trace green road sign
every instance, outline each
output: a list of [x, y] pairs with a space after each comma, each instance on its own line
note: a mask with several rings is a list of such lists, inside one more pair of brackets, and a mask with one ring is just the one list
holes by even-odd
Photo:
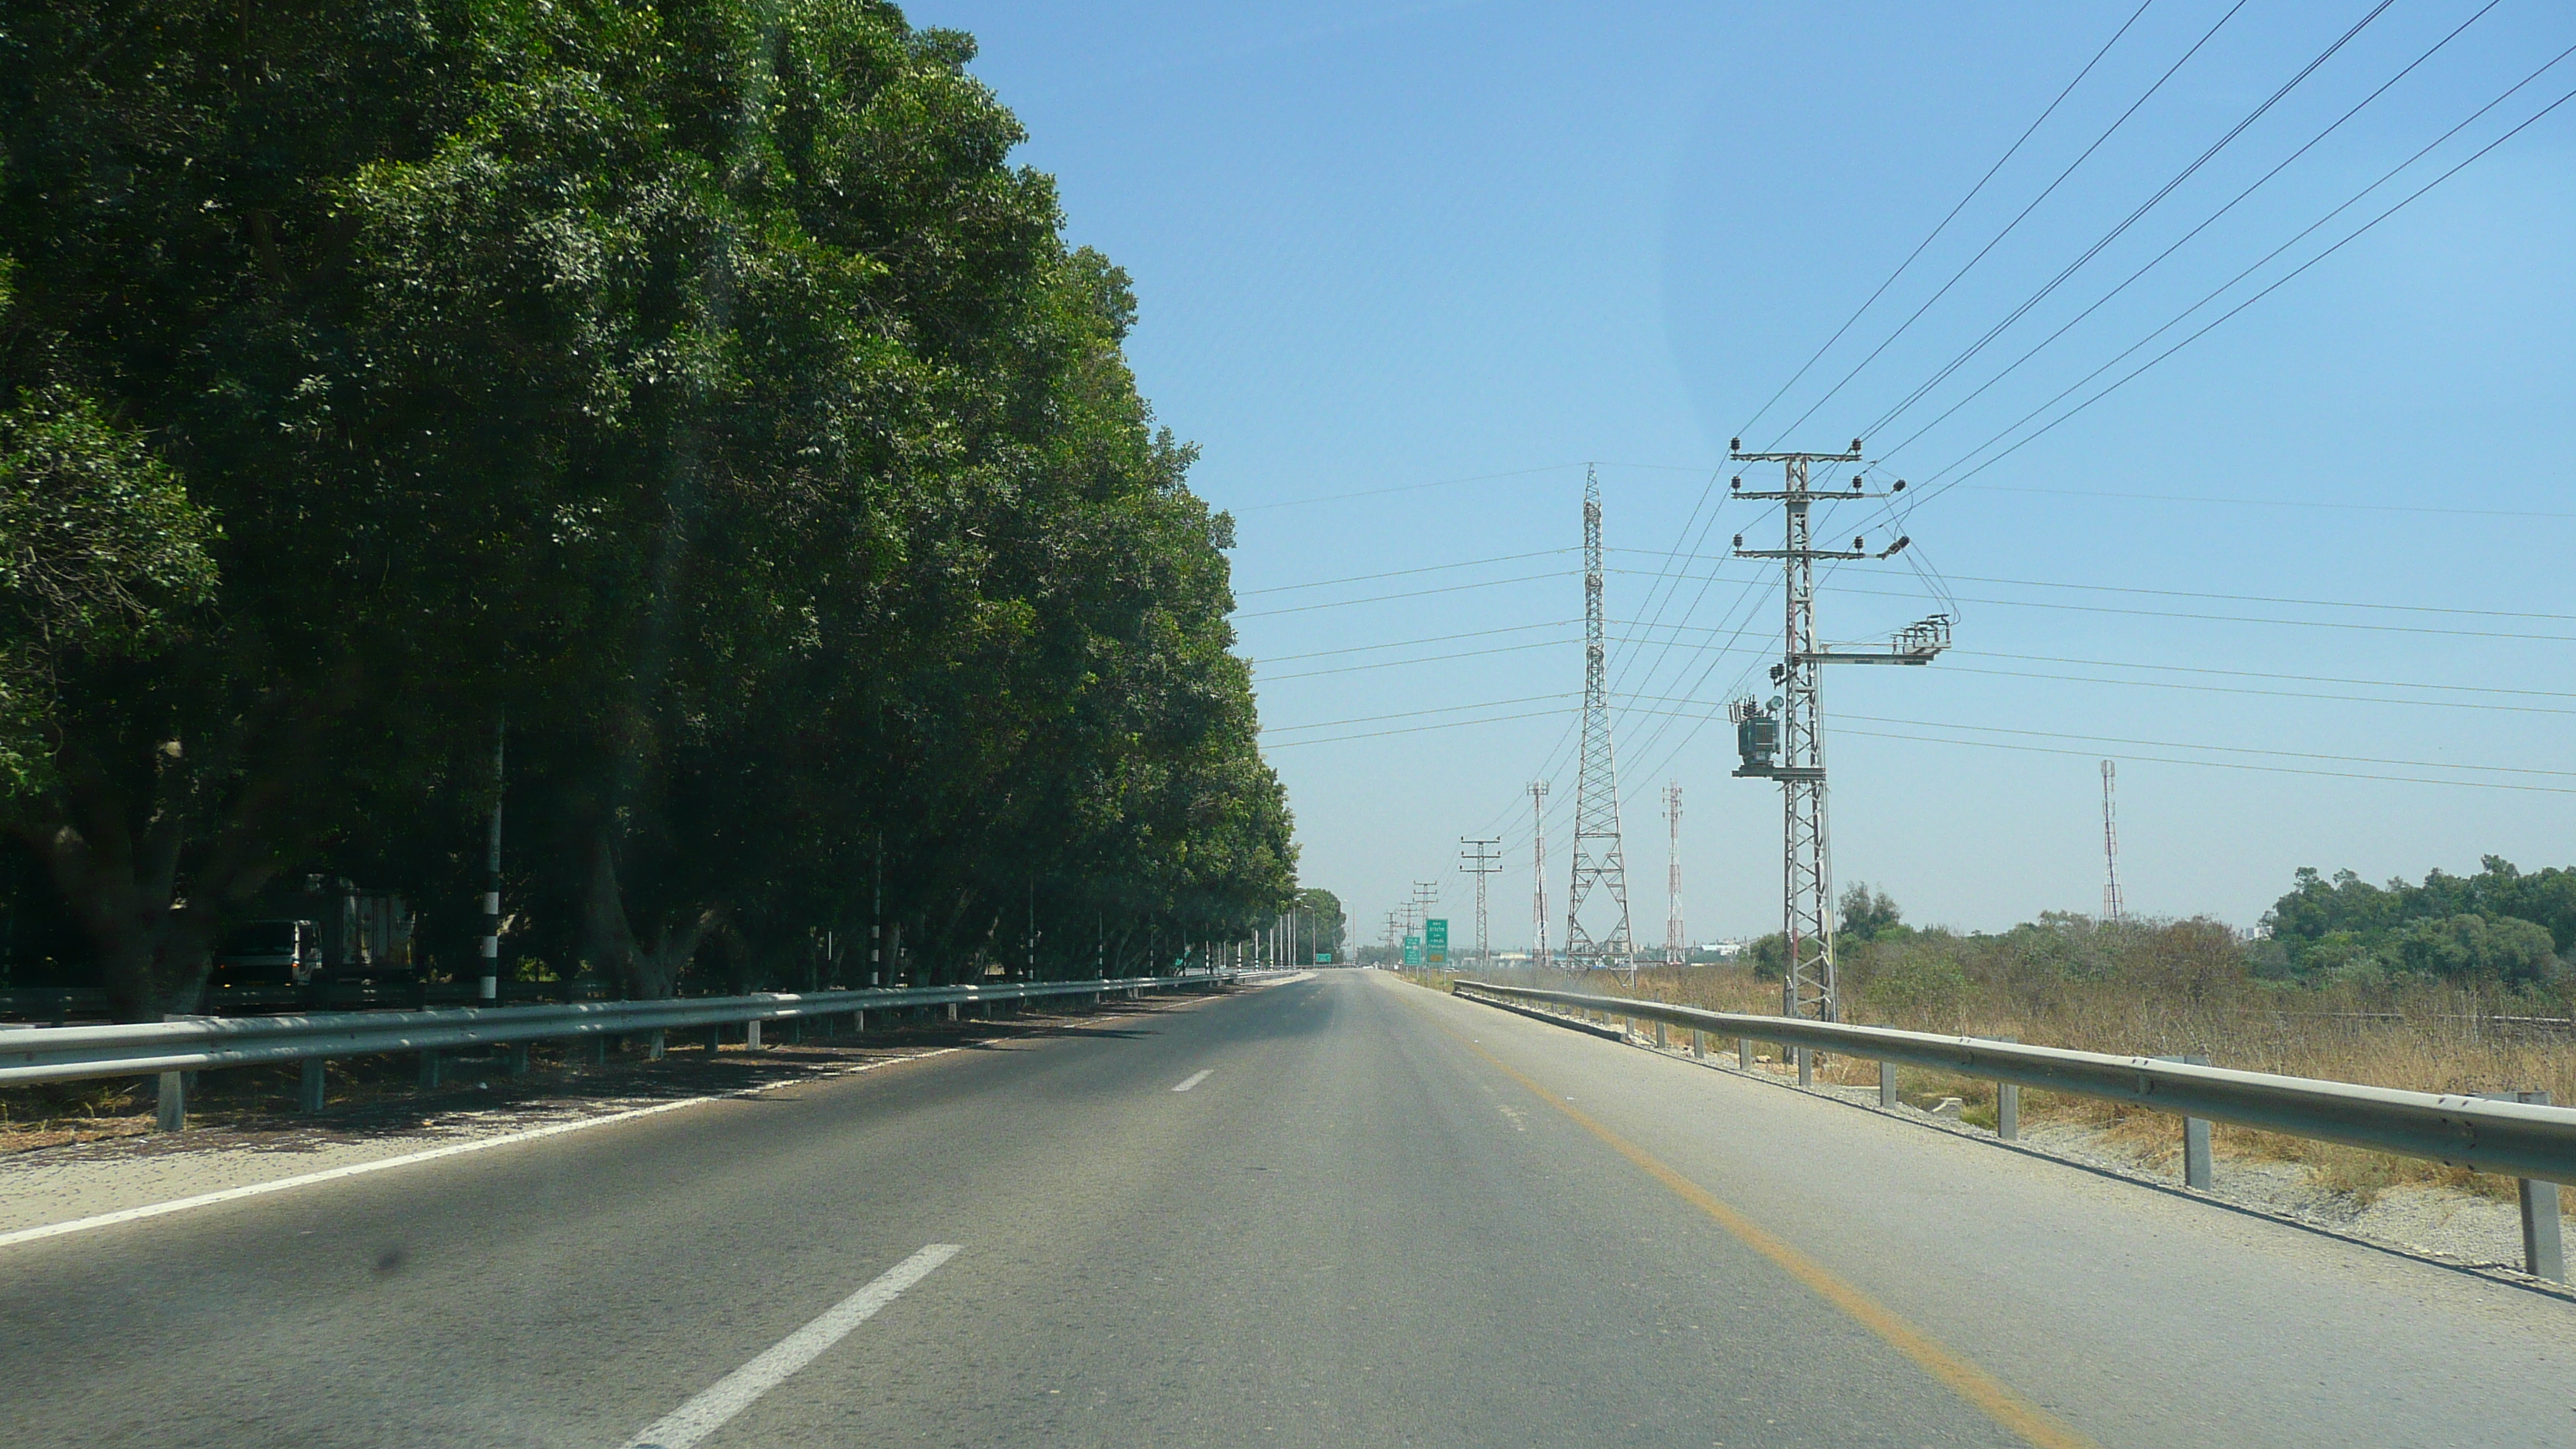
[[1415, 935], [1407, 935], [1402, 938], [1403, 963], [1408, 966], [1418, 966], [1424, 964], [1424, 943], [1422, 937]]
[[1425, 936], [1426, 958], [1430, 964], [1445, 964], [1448, 954], [1448, 921], [1444, 918], [1430, 918], [1425, 921]]
[[1329, 952], [1317, 952], [1314, 956], [1314, 964], [1321, 965], [1331, 964], [1333, 954]]

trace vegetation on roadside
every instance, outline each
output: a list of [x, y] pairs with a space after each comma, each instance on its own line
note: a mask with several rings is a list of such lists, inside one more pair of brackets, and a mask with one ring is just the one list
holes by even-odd
[[1121, 354], [1138, 305], [1125, 272], [1064, 238], [1051, 179], [1008, 160], [1022, 127], [969, 71], [970, 37], [912, 25], [882, 0], [526, 5], [390, 0], [284, 8], [68, 3], [14, 8], [0, 34], [0, 827], [14, 845], [0, 872], [15, 959], [54, 957], [62, 984], [104, 984], [126, 1018], [189, 1005], [228, 922], [310, 913], [306, 883], [344, 877], [416, 902], [419, 948], [447, 974], [472, 975], [496, 743], [507, 721], [506, 968], [594, 973], [620, 994], [856, 979], [880, 899], [891, 970], [932, 981], [1009, 968], [1061, 976], [1166, 966], [1210, 940], [1240, 940], [1290, 902], [1294, 861], [1283, 790], [1259, 755], [1247, 665], [1231, 652], [1230, 523], [1187, 487], [1194, 450], [1156, 427]]
[[[2056, 912], [1996, 933], [1912, 926], [1885, 893], [1855, 884], [1840, 897], [1837, 962], [1846, 1020], [1918, 1030], [1985, 1036], [2124, 1055], [2204, 1053], [2217, 1065], [2450, 1094], [2547, 1088], [2558, 1102], [2576, 1102], [2576, 1033], [2565, 1024], [2576, 1004], [2565, 958], [2576, 872], [2554, 869], [2528, 875], [2492, 856], [2476, 878], [2430, 873], [2422, 885], [2362, 886], [2346, 871], [2328, 883], [2304, 869], [2252, 938], [2210, 919], [2105, 921]], [[1726, 965], [1642, 969], [1631, 984], [1611, 975], [1548, 976], [1549, 982], [1756, 1015], [1779, 1011], [1780, 939], [1773, 936]], [[2227, 1151], [2307, 1164], [2322, 1187], [2364, 1198], [2395, 1183], [2436, 1182], [2503, 1194], [2510, 1184], [2430, 1163], [2222, 1126], [2216, 1140]], [[2171, 1118], [2139, 1108], [2024, 1092], [2024, 1119], [2083, 1123], [2157, 1156], [2176, 1152]], [[1912, 1099], [1963, 1098], [1965, 1121], [1993, 1125], [1993, 1084], [1906, 1069], [1900, 1080]], [[1828, 1062], [1827, 1080], [1876, 1081], [1874, 1063]]]

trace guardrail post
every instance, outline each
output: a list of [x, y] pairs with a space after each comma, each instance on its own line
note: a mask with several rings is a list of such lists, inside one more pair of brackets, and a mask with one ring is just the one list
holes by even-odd
[[746, 1049], [752, 1051], [760, 1051], [763, 1045], [762, 1022], [760, 1018], [752, 1018], [746, 1022]]
[[326, 1059], [318, 1057], [302, 1059], [298, 1099], [299, 1111], [309, 1114], [318, 1114], [324, 1110], [326, 1101]]
[[1878, 1063], [1878, 1079], [1879, 1105], [1886, 1109], [1900, 1106], [1897, 1078], [1897, 1068], [1895, 1063], [1883, 1060]]
[[[2555, 1182], [2519, 1179], [2518, 1191], [2526, 1271], [2534, 1277], [2562, 1283], [2568, 1280], [2563, 1256], [2559, 1185]], [[2551, 1104], [2551, 1093], [2546, 1090], [2516, 1092], [2516, 1101], [2541, 1105]]]
[[595, 1068], [604, 1068], [606, 1062], [607, 1042], [605, 1033], [592, 1033], [584, 1038], [585, 1046], [584, 1056], [588, 1065]]
[[[2211, 1132], [2209, 1120], [2185, 1116], [2184, 1122], [2184, 1161], [2185, 1183], [2188, 1188], [2204, 1191], [2212, 1190]], [[2183, 1055], [2180, 1059], [2187, 1064], [2207, 1065], [2209, 1058], [2204, 1052]]]
[[507, 1049], [507, 1072], [512, 1079], [523, 1079], [530, 1074], [530, 1045], [523, 1041], [510, 1043]]
[[439, 1051], [433, 1049], [419, 1052], [417, 1089], [423, 1091], [438, 1090], [442, 1081], [442, 1057]]
[[1695, 1059], [1705, 1059], [1707, 1055], [1707, 1041], [1705, 1031], [1698, 1029], [1693, 1029], [1691, 1033], [1692, 1054]]
[[1753, 1045], [1749, 1038], [1738, 1037], [1736, 1041], [1736, 1046], [1739, 1069], [1750, 1072], [1753, 1066]]
[[[1997, 1117], [1997, 1135], [2000, 1141], [2017, 1140], [2019, 1119], [2019, 1087], [2017, 1083], [2004, 1082], [1998, 1084]], [[2017, 1042], [2018, 1038], [2007, 1036], [1996, 1039], [2007, 1042]]]
[[1795, 1061], [1798, 1086], [1809, 1087], [1813, 1085], [1813, 1054], [1808, 1046], [1800, 1045], [1792, 1048]]
[[156, 1129], [165, 1132], [184, 1131], [186, 1104], [185, 1073], [173, 1071], [158, 1074], [156, 1089]]
[[863, 1008], [854, 1012], [854, 1035], [863, 1036], [866, 1032], [866, 1013]]
[[1667, 1044], [1666, 1024], [1660, 1020], [1656, 1020], [1653, 1024], [1653, 1032], [1654, 1046], [1659, 1050], [1666, 1048]]
[[648, 1060], [659, 1061], [665, 1059], [666, 1051], [666, 1032], [662, 1029], [655, 1029], [647, 1033], [646, 1046], [646, 1053]]
[[721, 1052], [721, 1024], [710, 1024], [705, 1029], [705, 1049], [711, 1056]]

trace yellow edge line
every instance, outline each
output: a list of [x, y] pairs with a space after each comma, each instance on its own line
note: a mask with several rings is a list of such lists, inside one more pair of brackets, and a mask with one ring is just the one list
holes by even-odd
[[2093, 1441], [2026, 1400], [1994, 1376], [1951, 1350], [1666, 1164], [1443, 1023], [1434, 1022], [1442, 1031], [1560, 1112], [1911, 1360], [1997, 1423], [2038, 1449], [2097, 1449]]

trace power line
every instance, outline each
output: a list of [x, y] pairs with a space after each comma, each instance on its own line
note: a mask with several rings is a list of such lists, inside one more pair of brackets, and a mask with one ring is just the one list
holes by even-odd
[[1862, 431], [1864, 436], [1876, 434], [1970, 360], [2187, 181], [2383, 13], [2395, 0], [2382, 0], [2258, 106], [2124, 218], [1984, 334]]
[[1969, 491], [2217, 505], [2296, 508], [2523, 519], [2576, 519], [2576, 513], [2526, 510], [2489, 510], [2410, 505], [2372, 504], [2284, 498], [2259, 499], [2150, 494], [2103, 490], [2056, 489], [2002, 484], [1958, 484]]
[[[2576, 614], [2475, 609], [2452, 606], [2399, 604], [2376, 601], [2329, 600], [2286, 596], [2254, 596], [2168, 589], [1981, 576], [1959, 575], [1959, 581], [2023, 587], [2117, 593], [2230, 602], [2257, 602], [2300, 606], [2450, 614], [2485, 617], [2534, 619], [2555, 622], [2576, 622]], [[1715, 564], [1723, 561], [1714, 558], [1707, 561]]]
[[[2492, 781], [2405, 777], [2363, 772], [2323, 770], [2228, 761], [2180, 759], [2153, 756], [2121, 755], [2122, 759], [2136, 762], [2295, 775], [2524, 792], [2576, 794], [2576, 788]], [[1994, 741], [1948, 739], [1859, 729], [1845, 729], [1847, 735], [1911, 742], [2099, 758], [2099, 750], [2025, 745]]]
[[2242, 671], [2203, 666], [2185, 666], [1957, 650], [1961, 656], [2097, 667], [2110, 667], [2167, 672], [2184, 672], [2236, 677], [2413, 689], [2505, 694], [2549, 698], [2576, 699], [2576, 692], [2546, 691], [2497, 686], [2480, 686], [2393, 681], [2346, 677], [2293, 675], [2266, 671]]
[[1437, 663], [1536, 649], [1561, 647], [1581, 643], [1580, 638], [1546, 640], [1438, 655], [1337, 666], [1285, 674], [1259, 674], [1256, 681], [1264, 684], [1350, 673]]
[[[1441, 663], [1513, 652], [1578, 645], [1583, 642], [1579, 636], [1528, 642], [1491, 648], [1337, 666], [1284, 674], [1256, 673], [1256, 683], [1266, 684], [1349, 673]], [[1611, 634], [1609, 642], [1641, 645], [1672, 642]], [[1694, 652], [1705, 646], [1693, 646]]]
[[2566, 58], [2576, 47], [2568, 48], [2492, 102], [2344, 203], [2201, 299], [2172, 320], [1936, 473], [1929, 486], [1907, 504], [1907, 516], [1929, 499], [1984, 471], [2093, 405], [2329, 257], [2575, 97], [2576, 91], [2568, 92], [2320, 252], [2178, 342], [2006, 448], [1946, 482], [1939, 481], [2177, 325], [2408, 167]]
[[2277, 596], [2252, 596], [2139, 587], [2011, 579], [1961, 575], [1960, 581], [2029, 587], [2235, 602], [2254, 602], [2316, 607], [2447, 614], [2480, 617], [2528, 619], [2556, 622], [2576, 622], [2576, 615], [2343, 600], [2327, 600]]
[[2019, 213], [1875, 349], [1785, 429], [1779, 435], [1784, 440], [1889, 347], [1987, 255], [2107, 141], [2244, 6], [2247, 0], [2238, 0], [2194, 44]]
[[1556, 548], [1488, 558], [1378, 572], [1335, 579], [1269, 586], [1263, 588], [1235, 591], [1238, 598], [1266, 594], [1331, 586], [1340, 584], [1374, 582], [1380, 579], [1560, 555], [1575, 551], [1570, 548]]
[[2389, 765], [2400, 767], [2576, 779], [2576, 770], [2497, 765], [2464, 764], [2379, 757], [2359, 757], [2312, 751], [2224, 745], [2202, 742], [2172, 742], [1998, 726], [1852, 715], [1841, 717], [1874, 724], [2051, 739], [2097, 744], [2119, 744], [2147, 748], [2174, 749], [2346, 763]]
[[1319, 729], [1470, 710], [1497, 708], [1526, 703], [1575, 697], [1574, 692], [1561, 691], [1553, 693], [1449, 706], [1433, 706], [1372, 716], [1359, 717], [1297, 725], [1263, 726], [1262, 734]]
[[[2345, 620], [2305, 620], [2205, 614], [2081, 604], [2058, 601], [1954, 596], [1957, 602], [1997, 606], [2286, 627], [2404, 633], [2448, 637], [2475, 638], [2527, 642], [2576, 643], [2576, 636], [2433, 628], [2426, 626], [2369, 623]], [[1879, 597], [1919, 599], [1920, 595], [1898, 591], [1851, 587], [1843, 592]]]
[[1475, 483], [1525, 477], [1579, 467], [1581, 463], [1558, 463], [1529, 468], [1329, 495], [1322, 495], [1241, 506], [1228, 511], [1243, 513], [1379, 496]]
[[[2215, 223], [2323, 141], [2502, 2], [2489, 0], [2489, 4], [2475, 13], [2290, 154], [2142, 266], [1998, 372], [1880, 456], [1884, 463], [2000, 382], [2096, 312]], [[1929, 385], [1871, 427], [1871, 433], [1882, 429]], [[2375, 10], [2362, 23], [2378, 15]]]
[[2149, 748], [2196, 750], [2344, 763], [2372, 764], [2491, 774], [2507, 774], [2576, 779], [2576, 771], [2535, 767], [2453, 763], [2379, 757], [2359, 757], [2320, 752], [2200, 743], [2173, 742], [2032, 730], [2008, 727], [1890, 719], [1855, 715], [1850, 717], [1870, 723], [2126, 745]]
[[2544, 706], [2493, 704], [2470, 701], [2334, 694], [2299, 691], [2267, 690], [2236, 686], [2207, 685], [2157, 680], [2112, 679], [1979, 668], [1953, 664], [1950, 671], [1984, 674], [1989, 676], [2224, 693], [2319, 701], [2372, 703], [2497, 712], [2536, 713], [2559, 715], [2576, 714], [2575, 710]]
[[1985, 187], [2143, 15], [2154, 0], [2145, 0], [2013, 143], [1896, 268], [1789, 379], [1736, 432], [1741, 434], [1749, 431], [1832, 348]]
[[1341, 607], [1398, 601], [1428, 595], [1473, 590], [1570, 576], [1571, 571], [1555, 571], [1549, 573], [1406, 591], [1399, 593], [1249, 612], [1239, 612], [1232, 617], [1239, 619], [1267, 617]]
[[1296, 661], [1354, 653], [1408, 647], [1546, 628], [1567, 627], [1580, 623], [1579, 618], [1482, 629], [1457, 633], [1373, 644], [1357, 645], [1290, 655], [1263, 656], [1253, 661], [1256, 665]]
[[1505, 716], [1459, 721], [1322, 738], [1284, 741], [1274, 744], [1265, 742], [1262, 747], [1266, 751], [1294, 748], [1353, 740], [1441, 730], [1554, 716], [1559, 711], [1545, 710]]

